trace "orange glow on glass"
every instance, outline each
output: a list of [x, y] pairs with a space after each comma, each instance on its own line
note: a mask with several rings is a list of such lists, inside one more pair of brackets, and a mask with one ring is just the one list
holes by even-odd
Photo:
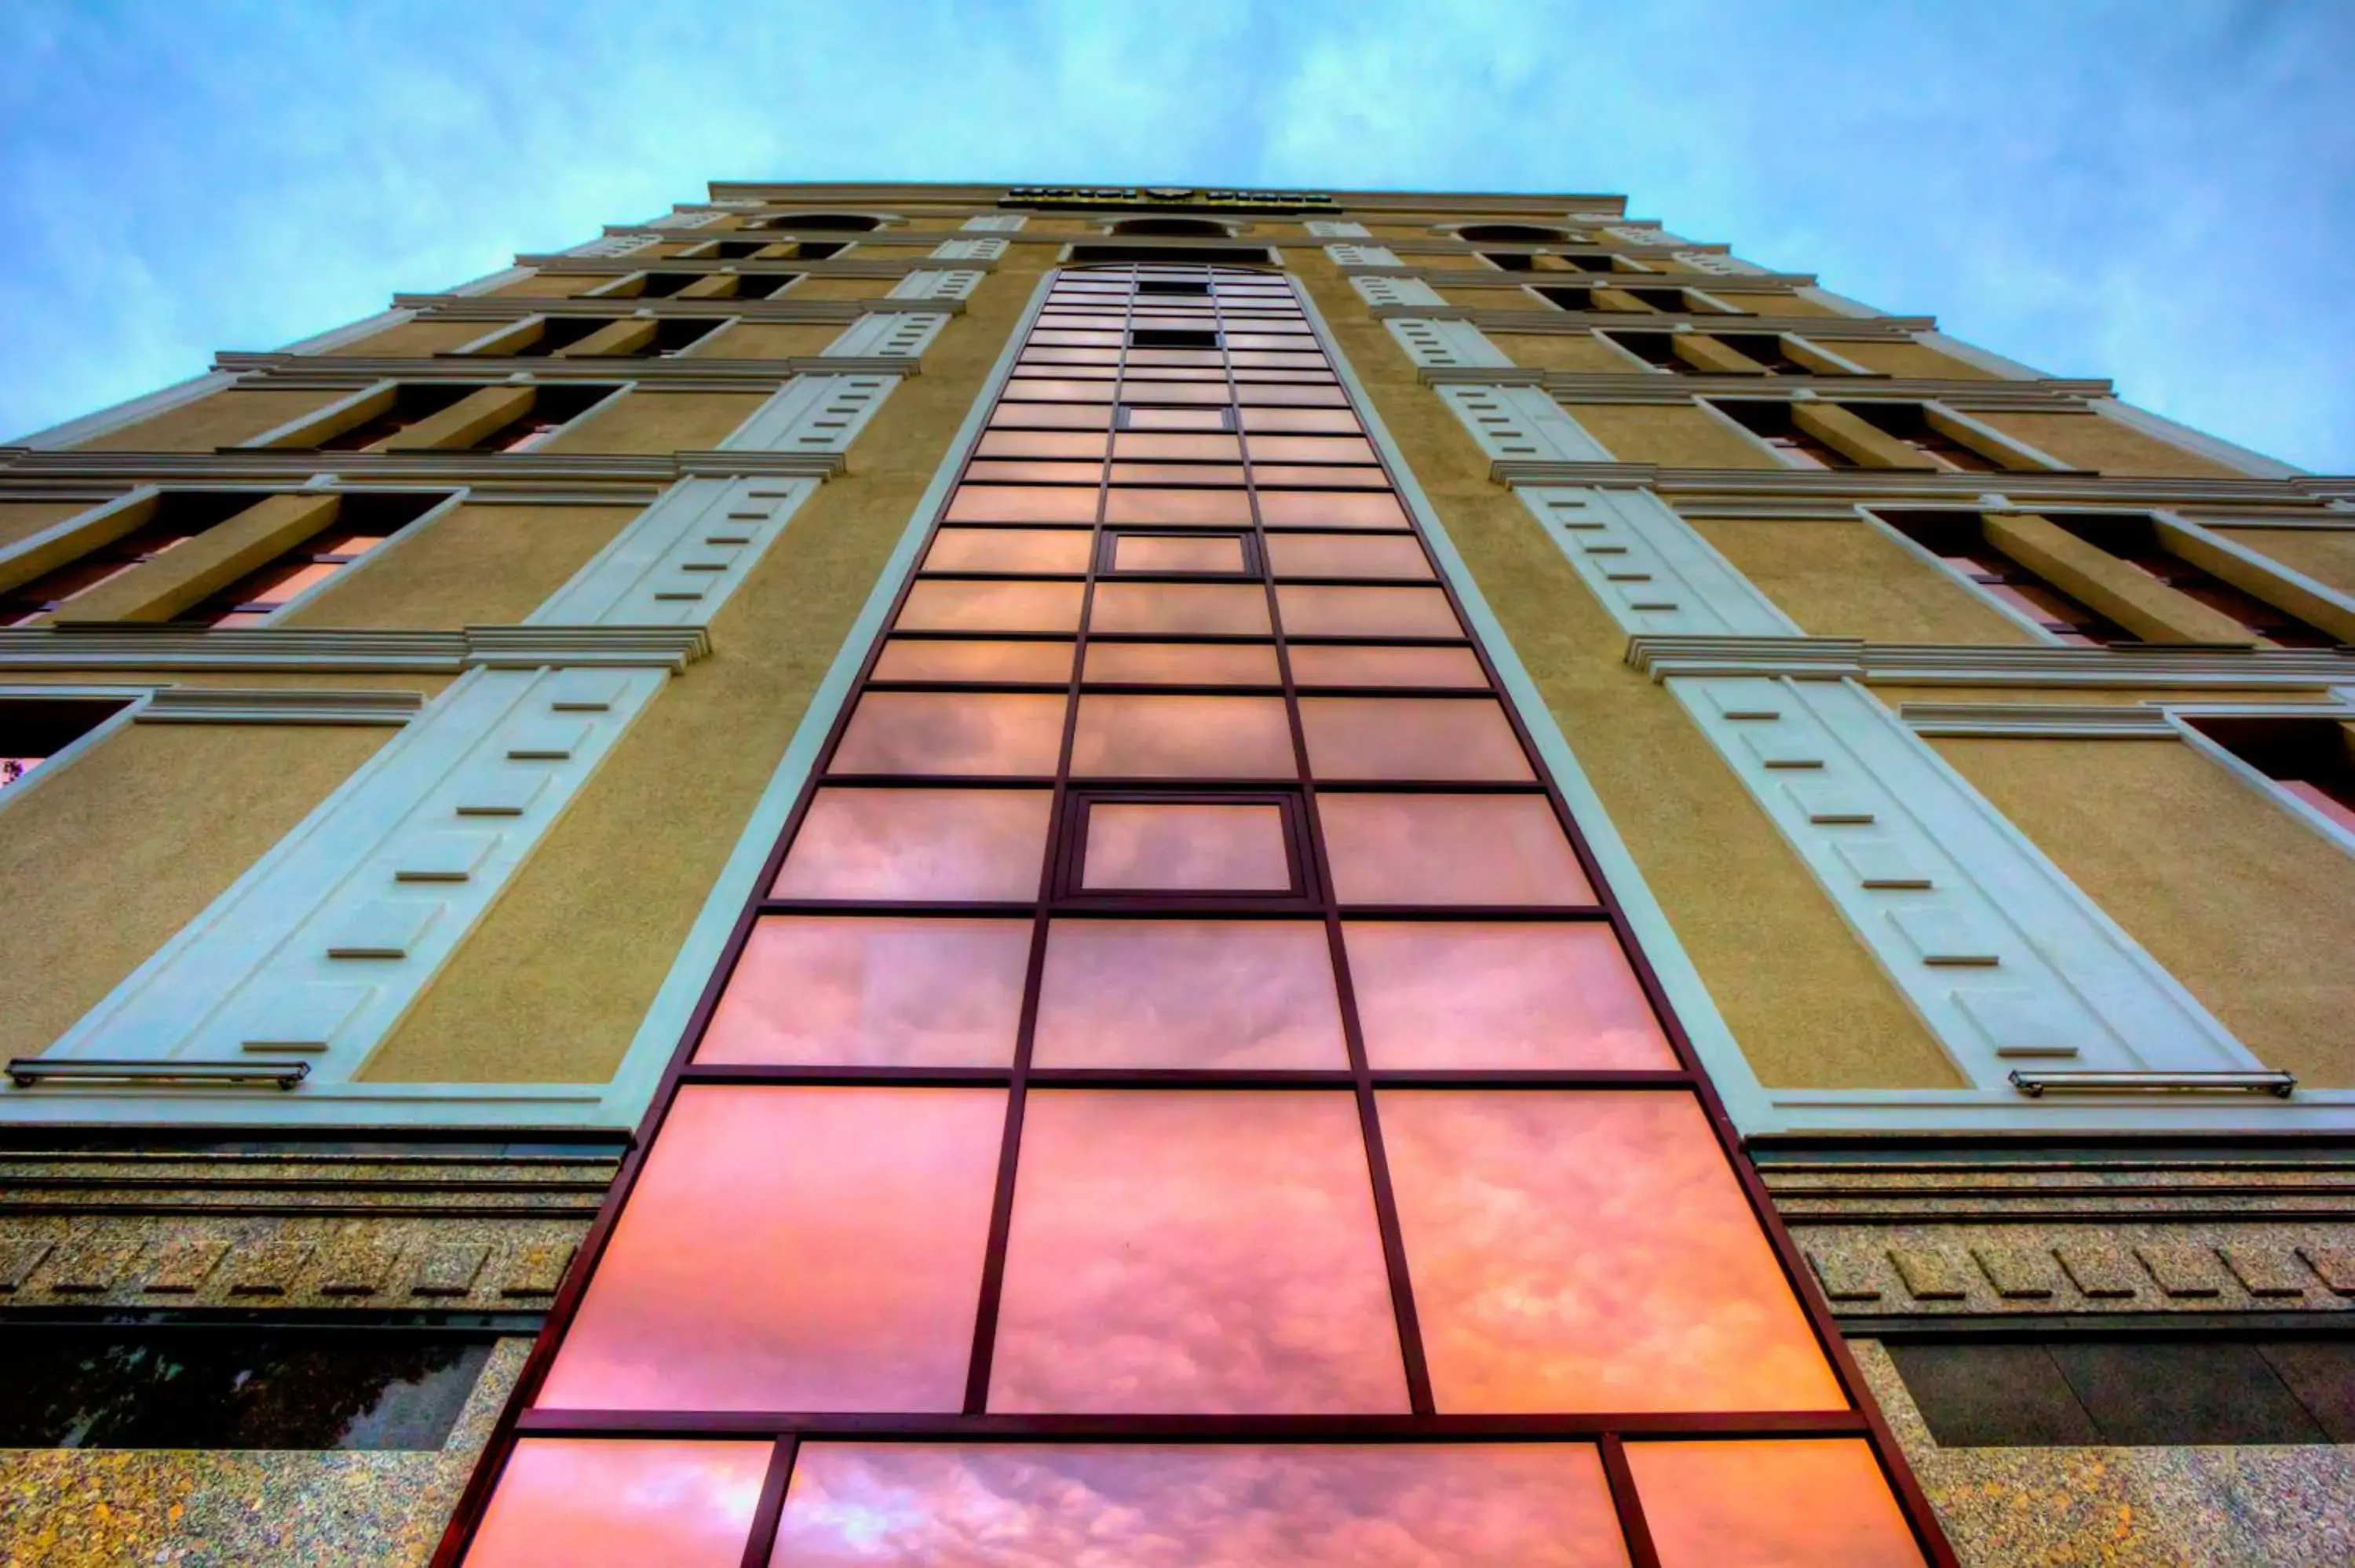
[[1291, 1068], [1341, 1070], [1348, 1066], [1328, 940], [1322, 923], [1295, 921], [1134, 920], [1057, 920], [1050, 928], [1032, 1060], [1040, 1066], [1135, 1066], [1243, 1070]]
[[1598, 923], [1362, 921], [1344, 926], [1356, 999], [1369, 1065], [1378, 1069], [1674, 1069], [1674, 1054], [1609, 926]]
[[1477, 699], [1382, 697], [1378, 698], [1304, 698], [1298, 705], [1313, 775], [1325, 779], [1519, 781], [1536, 777], [1499, 704]]
[[990, 1392], [991, 1411], [1218, 1413], [1404, 1411], [1406, 1389], [1354, 1098], [1347, 1093], [1039, 1091], [1028, 1096]]
[[1628, 1442], [1625, 1450], [1663, 1568], [1920, 1568], [1923, 1559], [1868, 1445], [1853, 1439], [1726, 1442]]
[[816, 794], [772, 890], [777, 897], [823, 899], [970, 900], [1032, 901], [1039, 886], [1051, 794], [1047, 789], [830, 789]]
[[1028, 920], [923, 919], [880, 916], [767, 916], [756, 922], [695, 1056], [699, 1063], [1007, 1066], [1012, 1061], [1031, 933]]
[[467, 1568], [634, 1568], [658, 1563], [668, 1568], [736, 1568], [744, 1552], [773, 1450], [767, 1441], [726, 1441], [527, 1437], [518, 1441], [465, 1562]]
[[1282, 679], [1272, 644], [1195, 644], [1092, 642], [1087, 650], [1084, 680], [1099, 683], [1242, 685], [1277, 686]]
[[963, 1399], [1005, 1113], [1005, 1093], [996, 1089], [686, 1086], [678, 1092], [538, 1399], [539, 1408], [955, 1411]]
[[839, 774], [907, 774], [1015, 776], [1052, 775], [1060, 754], [1067, 699], [1060, 695], [985, 693], [871, 692], [861, 698], [837, 747], [829, 771]]
[[1277, 805], [1100, 801], [1089, 806], [1082, 886], [1088, 891], [1152, 890], [1168, 892], [1282, 892], [1293, 885], [1282, 810]]
[[1081, 697], [1071, 765], [1074, 776], [1085, 778], [1196, 778], [1268, 779], [1295, 777], [1296, 770], [1290, 725], [1284, 702], [1274, 697], [1090, 694]]
[[1320, 790], [1318, 804], [1336, 891], [1343, 904], [1583, 906], [1594, 896], [1547, 800], [1541, 797], [1425, 794], [1356, 794]]

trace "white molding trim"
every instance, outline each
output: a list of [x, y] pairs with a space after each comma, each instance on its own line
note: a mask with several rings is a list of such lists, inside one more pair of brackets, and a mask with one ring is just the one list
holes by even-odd
[[2171, 741], [2179, 738], [2177, 728], [2169, 724], [2163, 709], [2153, 704], [2118, 705], [2050, 703], [1943, 703], [1900, 702], [1898, 715], [1916, 734], [1927, 737], [1970, 737], [2159, 740]]
[[2281, 706], [2155, 704], [2173, 739], [2178, 737], [2268, 802], [2321, 835], [2343, 853], [2355, 857], [2355, 832], [2283, 788], [2277, 782], [2186, 722], [2189, 715], [2221, 713], [2260, 718], [2318, 718], [2355, 725], [2355, 692], [2341, 694], [2336, 706], [2306, 708]]
[[546, 665], [680, 670], [709, 652], [702, 627], [617, 624], [592, 626], [553, 624], [471, 627], [456, 631], [398, 631], [298, 628], [207, 628], [165, 625], [110, 625], [61, 630], [54, 628], [0, 629], [0, 677], [10, 670], [422, 673], [456, 674], [476, 667], [524, 668]]
[[2003, 1091], [2012, 1068], [2036, 1061], [2101, 1071], [2251, 1071], [2265, 1066], [1952, 767], [1857, 682], [1681, 676], [1666, 683], [1810, 869], [1854, 931], [1977, 1089]]
[[839, 336], [821, 351], [821, 357], [918, 359], [951, 319], [949, 313], [921, 312], [869, 312], [850, 324]]
[[690, 478], [679, 482], [628, 524], [529, 617], [525, 625], [706, 626], [750, 573], [820, 482], [808, 478], [744, 479]]
[[1492, 368], [1514, 368], [1508, 356], [1495, 346], [1476, 326], [1463, 321], [1408, 317], [1386, 319], [1383, 323], [1418, 368], [1484, 367]]
[[1007, 252], [1009, 242], [999, 238], [977, 238], [943, 240], [928, 252], [929, 259], [972, 261], [995, 261], [1002, 259]]
[[0, 791], [0, 812], [27, 798], [98, 745], [134, 723], [138, 708], [149, 694], [149, 687], [62, 684], [0, 685], [0, 701], [115, 701], [124, 705]]
[[773, 451], [815, 455], [845, 454], [878, 408], [899, 385], [899, 376], [880, 373], [797, 376], [785, 384], [719, 444], [718, 451]]
[[1376, 275], [1353, 275], [1348, 280], [1355, 291], [1371, 306], [1377, 308], [1394, 307], [1405, 310], [1447, 309], [1446, 302], [1437, 291], [1421, 279]]
[[137, 724], [208, 724], [328, 726], [405, 726], [422, 714], [426, 702], [424, 694], [409, 690], [332, 688], [166, 686], [155, 690], [132, 712]]
[[369, 337], [416, 318], [418, 312], [404, 308], [394, 308], [367, 318], [290, 344], [278, 352], [293, 355], [316, 355], [348, 343]]
[[2256, 478], [2286, 479], [2303, 476], [2308, 471], [2116, 399], [2104, 398], [2090, 401], [2091, 411], [2123, 423], [2184, 450]]
[[885, 297], [893, 299], [967, 299], [988, 273], [979, 270], [949, 270], [927, 269], [909, 272], [897, 281]]
[[1601, 604], [1629, 633], [1701, 634], [1761, 639], [1800, 635], [1800, 628], [1689, 524], [1650, 491], [1558, 486], [1520, 488], [1520, 498]]
[[1922, 344], [1947, 355], [1978, 366], [2003, 379], [2033, 380], [2050, 379], [2041, 372], [2028, 366], [1937, 331], [1925, 331], [1914, 334]]
[[239, 376], [215, 371], [197, 376], [19, 438], [5, 445], [44, 450], [69, 448], [235, 386]]
[[1324, 247], [1327, 255], [1340, 268], [1402, 268], [1406, 266], [1392, 249], [1385, 246], [1337, 243]]
[[1489, 386], [1451, 385], [1434, 390], [1492, 461], [1546, 461], [1573, 462], [1612, 462], [1614, 457], [1544, 390], [1537, 387], [1504, 384]]
[[1351, 220], [1324, 219], [1309, 219], [1305, 222], [1305, 230], [1311, 237], [1325, 238], [1370, 238], [1370, 232], [1363, 224]]
[[[59, 1059], [306, 1060], [313, 1069], [306, 1086], [350, 1083], [669, 676], [663, 671], [478, 668], [449, 688], [230, 886], [43, 1054]], [[0, 1122], [58, 1119], [61, 1112], [113, 1116], [118, 1098], [80, 1090], [71, 1098], [39, 1087], [0, 1091]], [[142, 1086], [156, 1120], [201, 1120], [217, 1114], [223, 1089]], [[441, 1120], [442, 1098], [475, 1098], [472, 1086], [442, 1086], [438, 1097], [393, 1119]]]
[[1691, 250], [1678, 250], [1671, 253], [1673, 260], [1695, 271], [1719, 276], [1748, 276], [1764, 275], [1767, 270], [1736, 258], [1730, 254]]
[[964, 220], [959, 227], [965, 230], [998, 233], [1019, 232], [1028, 222], [1028, 215], [1020, 213], [989, 213], [972, 216]]
[[1859, 678], [1876, 684], [1935, 685], [2246, 690], [2320, 689], [2345, 683], [2355, 667], [2350, 656], [2319, 650], [2160, 648], [2136, 651], [2032, 644], [1887, 643], [1837, 637], [1645, 633], [1630, 637], [1626, 662], [1658, 679], [1679, 675], [1779, 676], [1822, 679]]

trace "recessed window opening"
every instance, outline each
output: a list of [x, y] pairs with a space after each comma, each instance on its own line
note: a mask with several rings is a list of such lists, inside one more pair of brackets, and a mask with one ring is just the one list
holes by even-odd
[[549, 316], [543, 321], [539, 334], [535, 339], [510, 351], [515, 357], [547, 357], [613, 325], [623, 317], [616, 316]]
[[882, 219], [868, 215], [831, 213], [800, 213], [769, 217], [750, 227], [755, 228], [832, 231], [872, 231], [881, 227]]
[[645, 275], [642, 285], [632, 297], [650, 299], [670, 297], [689, 286], [709, 278], [712, 274], [702, 272], [650, 272]]
[[1582, 272], [1610, 274], [1622, 270], [1615, 258], [1607, 254], [1567, 254], [1559, 258], [1573, 270]]
[[698, 259], [742, 260], [754, 258], [773, 248], [778, 242], [768, 240], [740, 240], [720, 239], [709, 242], [698, 249]]
[[1108, 232], [1124, 236], [1231, 238], [1232, 232], [1227, 225], [1214, 220], [1169, 217], [1136, 218], [1116, 221]]
[[1896, 511], [1880, 514], [1881, 519], [1987, 592], [2062, 641], [2073, 646], [2098, 646], [2136, 641], [2132, 633], [2010, 559], [1986, 538], [1982, 516], [1975, 512]]
[[1859, 466], [1855, 460], [1798, 428], [1793, 419], [1789, 404], [1779, 401], [1730, 399], [1711, 401], [1710, 406], [1742, 426], [1769, 445], [1785, 462], [1793, 467], [1822, 470], [1847, 469]]
[[719, 318], [671, 317], [658, 321], [654, 336], [646, 346], [639, 352], [641, 356], [666, 357], [678, 354], [701, 341], [719, 326]]
[[1211, 293], [1208, 282], [1145, 279], [1136, 283], [1135, 292], [1141, 295], [1160, 296], [1207, 297]]
[[2338, 645], [2339, 638], [2264, 600], [2168, 549], [2165, 535], [2148, 515], [2070, 515], [2062, 513], [2049, 519], [2066, 531], [2112, 555], [2157, 581], [2232, 619], [2255, 636], [2280, 647], [2328, 648]]
[[1549, 244], [1568, 242], [1573, 238], [1568, 231], [1554, 228], [1511, 224], [1475, 224], [1463, 226], [1455, 231], [1456, 238], [1466, 241], [1499, 244]]
[[1516, 252], [1481, 252], [1481, 259], [1497, 269], [1509, 271], [1524, 272], [1537, 270], [1537, 260], [1534, 254]]
[[1154, 328], [1132, 330], [1128, 335], [1130, 346], [1146, 348], [1216, 349], [1220, 344], [1220, 333], [1205, 330]]
[[1788, 376], [1811, 376], [1828, 373], [1791, 357], [1784, 336], [1774, 334], [1733, 334], [1713, 331], [1710, 335], [1776, 375]]
[[442, 1447], [487, 1361], [494, 1341], [482, 1336], [429, 1330], [135, 1325], [55, 1326], [12, 1323], [0, 1338], [0, 1376], [11, 1392], [0, 1407], [0, 1445], [22, 1448], [433, 1450]]
[[2355, 833], [2355, 726], [2340, 720], [2224, 716], [2200, 716], [2189, 722], [2204, 736], [2342, 828]]
[[830, 259], [851, 248], [851, 242], [800, 240], [794, 244], [792, 260], [815, 260]]
[[176, 622], [230, 628], [261, 624], [296, 598], [359, 561], [445, 498], [433, 493], [344, 493], [330, 525], [227, 588], [174, 618]]
[[[128, 704], [120, 701], [35, 698], [0, 700], [0, 789], [19, 781], [45, 762], [123, 709]], [[0, 1365], [5, 1365], [5, 1352], [0, 1352]]]
[[1236, 794], [1208, 792], [1135, 793], [1080, 790], [1072, 796], [1073, 826], [1062, 894], [1067, 898], [1108, 898], [1151, 894], [1158, 898], [1298, 901], [1309, 896], [1301, 800], [1290, 792]]
[[1259, 572], [1254, 537], [1243, 534], [1192, 531], [1180, 532], [1107, 531], [1105, 554], [1100, 569], [1114, 575], [1179, 574], [1188, 576], [1257, 577]]
[[1567, 312], [1585, 313], [1598, 309], [1593, 299], [1593, 289], [1582, 286], [1532, 286], [1538, 295], [1555, 307]]
[[24, 625], [75, 597], [140, 565], [267, 498], [265, 492], [167, 491], [159, 496], [151, 515], [137, 527], [0, 595], [0, 626]]
[[1691, 374], [1694, 367], [1678, 357], [1674, 351], [1675, 335], [1668, 333], [1653, 333], [1610, 331], [1599, 334], [1609, 342], [1657, 368], [1679, 374]]
[[1200, 245], [1179, 247], [1118, 241], [1114, 242], [1073, 244], [1071, 260], [1075, 263], [1189, 263], [1269, 268], [1274, 263], [1272, 254], [1265, 247]]
[[1934, 427], [1918, 404], [1872, 402], [1841, 406], [1850, 412], [1902, 442], [1947, 471], [1998, 471], [2005, 466]]
[[390, 405], [381, 412], [317, 441], [317, 450], [366, 450], [484, 388], [477, 384], [400, 384]]

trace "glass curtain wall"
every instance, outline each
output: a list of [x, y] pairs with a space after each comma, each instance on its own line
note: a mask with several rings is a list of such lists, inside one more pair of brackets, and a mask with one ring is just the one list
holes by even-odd
[[443, 1562], [753, 1565], [1168, 1563], [1876, 1565], [1951, 1561], [1732, 1147], [1724, 1119], [1290, 281], [1277, 273], [1155, 265], [1060, 272], [781, 842], [587, 1252], [443, 1549]]

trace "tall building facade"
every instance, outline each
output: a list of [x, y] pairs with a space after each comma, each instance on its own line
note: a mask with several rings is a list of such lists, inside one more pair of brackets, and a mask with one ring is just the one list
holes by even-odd
[[1603, 196], [747, 184], [494, 275], [0, 449], [0, 1019], [6, 1028], [0, 1221], [0, 1555], [27, 1563], [1811, 1564], [2345, 1562], [2355, 1540], [2355, 482], [2311, 476], [1651, 223]]

